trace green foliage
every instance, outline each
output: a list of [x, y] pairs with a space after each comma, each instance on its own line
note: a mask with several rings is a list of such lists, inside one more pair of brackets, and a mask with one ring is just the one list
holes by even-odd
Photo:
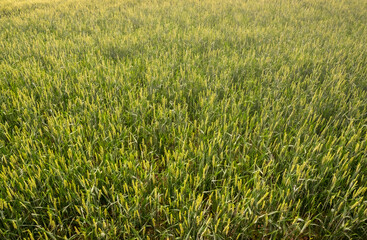
[[367, 239], [367, 62], [367, 2], [362, 0], [341, 1], [337, 0], [262, 0], [201, 0], [91, 0], [0, 0], [0, 239], [202, 239]]

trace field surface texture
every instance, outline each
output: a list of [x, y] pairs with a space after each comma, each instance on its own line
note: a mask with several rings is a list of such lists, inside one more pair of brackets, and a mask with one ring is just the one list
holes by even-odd
[[0, 0], [0, 239], [304, 239], [367, 239], [367, 0], [201, 0]]

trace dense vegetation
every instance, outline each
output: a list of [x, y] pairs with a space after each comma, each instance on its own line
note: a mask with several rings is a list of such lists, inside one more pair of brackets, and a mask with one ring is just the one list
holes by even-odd
[[367, 1], [361, 0], [262, 0], [80, 0], [0, 0], [0, 239], [131, 239], [135, 238], [166, 239], [367, 239]]

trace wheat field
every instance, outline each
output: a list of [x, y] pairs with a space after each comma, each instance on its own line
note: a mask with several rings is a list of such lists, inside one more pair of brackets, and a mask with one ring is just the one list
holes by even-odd
[[0, 239], [301, 239], [367, 239], [367, 0], [79, 0], [0, 0]]

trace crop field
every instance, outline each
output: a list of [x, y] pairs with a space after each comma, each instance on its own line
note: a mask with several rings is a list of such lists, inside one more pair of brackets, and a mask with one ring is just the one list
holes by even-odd
[[0, 239], [290, 239], [367, 239], [367, 0], [85, 0], [0, 0]]

